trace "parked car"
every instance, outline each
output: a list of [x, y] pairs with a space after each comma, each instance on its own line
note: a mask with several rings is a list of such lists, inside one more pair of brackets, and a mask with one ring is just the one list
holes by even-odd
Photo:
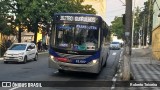
[[120, 42], [114, 41], [112, 42], [111, 42], [110, 46], [110, 50], [118, 50], [122, 47], [121, 46]]
[[15, 43], [11, 45], [7, 50], [4, 55], [4, 63], [13, 62], [21, 62], [25, 63], [29, 60], [32, 60], [37, 61], [38, 59], [38, 53], [36, 45], [33, 43]]

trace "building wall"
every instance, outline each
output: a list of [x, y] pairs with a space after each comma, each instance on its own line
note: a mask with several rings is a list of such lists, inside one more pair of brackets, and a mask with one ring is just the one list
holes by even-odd
[[158, 60], [160, 60], [160, 27], [156, 28], [152, 33], [152, 47], [153, 57]]
[[[160, 17], [158, 17], [158, 14], [160, 14], [160, 10], [158, 8], [156, 3], [154, 3], [154, 7], [153, 8], [154, 12], [153, 17], [153, 26], [152, 31], [153, 29], [152, 34], [152, 49], [153, 57], [158, 60], [160, 60]], [[156, 0], [158, 4], [159, 3], [160, 5], [160, 0]]]
[[92, 6], [96, 11], [97, 15], [101, 16], [105, 22], [106, 20], [106, 7], [107, 3], [105, 2], [108, 0], [84, 0], [83, 6], [84, 5], [88, 5], [86, 4], [91, 5], [92, 5]]
[[[156, 29], [160, 24], [160, 17], [158, 17], [158, 15], [160, 12], [160, 11], [155, 1], [153, 8], [153, 13], [154, 11], [153, 18], [153, 29]], [[160, 5], [160, 0], [156, 0], [159, 5]]]

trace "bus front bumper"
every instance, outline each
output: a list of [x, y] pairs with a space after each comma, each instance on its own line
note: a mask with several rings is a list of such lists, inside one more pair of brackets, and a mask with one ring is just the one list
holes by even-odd
[[68, 63], [56, 61], [50, 58], [49, 59], [49, 68], [60, 69], [60, 70], [73, 71], [84, 72], [95, 73], [99, 73], [99, 62], [98, 61], [100, 60], [96, 60], [89, 62], [91, 63], [85, 64], [78, 64]]

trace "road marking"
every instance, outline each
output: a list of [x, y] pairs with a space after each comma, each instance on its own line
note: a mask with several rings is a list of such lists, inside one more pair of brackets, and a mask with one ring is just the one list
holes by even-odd
[[115, 52], [113, 53], [112, 54], [112, 55], [116, 55], [118, 53]]
[[115, 86], [113, 86], [112, 85], [111, 90], [114, 90], [115, 88]]
[[115, 82], [116, 80], [115, 76], [112, 80], [113, 81]]
[[111, 90], [114, 90], [115, 88], [116, 77], [113, 77], [112, 82], [113, 80], [113, 86], [112, 84]]
[[9, 89], [10, 90], [14, 90], [19, 88], [21, 87], [16, 87]]
[[55, 74], [59, 72], [60, 71], [56, 71], [54, 72]]

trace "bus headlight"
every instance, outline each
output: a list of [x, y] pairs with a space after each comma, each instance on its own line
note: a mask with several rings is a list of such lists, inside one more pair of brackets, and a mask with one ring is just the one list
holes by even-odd
[[50, 59], [54, 60], [54, 56], [50, 55]]
[[97, 63], [98, 62], [95, 58], [95, 60], [92, 60], [93, 64]]

